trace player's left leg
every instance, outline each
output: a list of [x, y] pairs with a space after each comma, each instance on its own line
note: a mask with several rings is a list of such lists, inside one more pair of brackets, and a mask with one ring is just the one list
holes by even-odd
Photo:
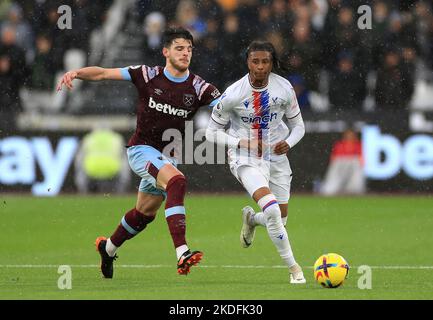
[[176, 251], [178, 261], [177, 265], [178, 273], [185, 275], [189, 273], [190, 267], [199, 263], [203, 255], [201, 251], [190, 251], [186, 242], [186, 216], [184, 204], [184, 200], [186, 192], [187, 181], [185, 177], [176, 167], [176, 163], [175, 159], [165, 156], [161, 152], [150, 146], [137, 146], [128, 149], [128, 156], [131, 166], [135, 172], [143, 178], [142, 181], [147, 183], [153, 189], [148, 191], [162, 194], [166, 198], [165, 213], [167, 222], [169, 229]]
[[295, 284], [302, 284], [306, 282], [301, 268], [295, 259], [290, 243], [287, 232], [282, 222], [280, 207], [275, 196], [271, 193], [270, 189], [262, 188], [253, 193], [253, 198], [259, 205], [262, 209], [266, 220], [266, 226], [269, 236], [276, 247], [279, 254], [288, 267], [290, 274], [290, 283]]
[[191, 251], [188, 246], [186, 240], [186, 211], [184, 205], [184, 200], [186, 193], [187, 181], [184, 175], [176, 168], [170, 164], [166, 164], [157, 172], [157, 185], [165, 190], [167, 195], [165, 210], [167, 223], [172, 237], [178, 261], [177, 267], [179, 275], [187, 275], [190, 271], [190, 267], [196, 265], [201, 261], [203, 254], [201, 251]]
[[286, 226], [288, 217], [288, 203], [290, 199], [290, 195], [292, 176], [293, 176], [291, 168], [289, 162], [286, 157], [284, 160], [276, 162], [271, 162], [270, 179], [270, 184], [269, 182], [271, 192], [275, 195], [280, 208], [282, 221], [284, 226]]
[[[271, 162], [270, 179], [270, 186], [271, 192], [275, 195], [280, 208], [283, 226], [286, 227], [288, 215], [288, 203], [290, 199], [290, 195], [291, 185], [293, 175], [288, 158], [284, 158], [283, 160], [276, 162]], [[290, 273], [290, 282], [296, 284], [301, 284], [306, 282], [303, 273], [302, 269], [297, 263], [289, 269]]]
[[[305, 279], [301, 267], [296, 263], [289, 240], [287, 232], [283, 224], [281, 206], [285, 211], [284, 213], [287, 218], [287, 204], [290, 192], [291, 173], [290, 166], [288, 163], [280, 163], [277, 169], [271, 167], [270, 176], [269, 187], [255, 187], [260, 178], [257, 174], [257, 170], [249, 167], [240, 168], [239, 175], [243, 184], [250, 193], [254, 199], [262, 209], [262, 213], [259, 217], [264, 219], [264, 223], [267, 229], [269, 236], [274, 243], [281, 257], [289, 268], [291, 283], [305, 283]], [[252, 220], [257, 220], [255, 215]], [[271, 186], [276, 195], [270, 189]]]

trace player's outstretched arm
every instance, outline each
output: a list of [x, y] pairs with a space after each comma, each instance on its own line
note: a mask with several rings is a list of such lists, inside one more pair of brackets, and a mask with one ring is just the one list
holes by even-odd
[[226, 125], [219, 124], [213, 120], [211, 119], [210, 119], [208, 127], [206, 131], [206, 138], [209, 142], [224, 146], [234, 147], [238, 147], [240, 139], [233, 137], [226, 133], [224, 129]]
[[61, 91], [64, 85], [70, 90], [73, 89], [73, 80], [76, 79], [90, 81], [115, 80], [124, 80], [121, 69], [118, 68], [114, 69], [109, 69], [98, 67], [88, 67], [77, 70], [71, 71], [64, 74], [59, 83], [57, 87], [57, 91]]
[[288, 138], [284, 141], [279, 142], [275, 147], [274, 152], [277, 154], [284, 154], [288, 152], [292, 148], [304, 137], [305, 133], [305, 127], [301, 113], [300, 111], [296, 116], [292, 118], [287, 120], [287, 124], [290, 131]]
[[209, 123], [208, 127], [206, 131], [206, 140], [212, 143], [216, 143], [217, 145], [233, 147], [237, 148], [244, 149], [251, 151], [255, 151], [262, 152], [263, 144], [262, 142], [256, 139], [242, 139], [234, 137], [226, 133], [224, 129], [225, 126], [219, 124], [215, 122], [211, 119]]

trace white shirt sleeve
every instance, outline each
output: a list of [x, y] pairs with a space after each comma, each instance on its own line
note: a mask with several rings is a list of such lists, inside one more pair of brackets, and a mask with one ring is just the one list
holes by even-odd
[[225, 126], [217, 123], [210, 119], [208, 127], [206, 131], [206, 139], [211, 142], [216, 144], [225, 146], [234, 147], [234, 148], [238, 147], [240, 139], [232, 136], [226, 133], [224, 128]]
[[211, 142], [220, 145], [226, 145], [230, 147], [237, 147], [239, 143], [240, 139], [235, 137], [231, 136], [225, 132], [224, 127], [229, 123], [231, 110], [232, 107], [224, 93], [219, 102], [214, 106], [211, 117], [209, 121], [208, 127], [206, 131], [206, 139]]
[[289, 137], [285, 140], [288, 143], [290, 148], [294, 147], [303, 137], [305, 134], [305, 126], [302, 117], [301, 113], [294, 89], [291, 86], [290, 93], [289, 102], [286, 109], [285, 113], [287, 120], [288, 127], [290, 131]]
[[285, 114], [287, 119], [289, 120], [295, 118], [299, 113], [300, 115], [300, 109], [296, 96], [296, 94], [293, 87], [290, 87], [289, 92], [288, 102], [286, 107]]
[[212, 120], [217, 123], [224, 126], [228, 124], [230, 120], [230, 115], [232, 108], [232, 106], [228, 98], [226, 93], [224, 93], [218, 100], [216, 104], [214, 105], [211, 116], [211, 120]]
[[305, 126], [302, 117], [301, 113], [299, 112], [297, 116], [294, 118], [290, 119], [289, 118], [287, 122], [290, 133], [287, 139], [285, 140], [288, 144], [290, 148], [292, 148], [304, 137], [305, 133]]

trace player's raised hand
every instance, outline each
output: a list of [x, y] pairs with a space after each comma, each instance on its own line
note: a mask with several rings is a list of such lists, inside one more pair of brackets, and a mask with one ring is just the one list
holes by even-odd
[[274, 147], [274, 153], [278, 155], [283, 155], [288, 153], [290, 149], [290, 147], [286, 141], [279, 141]]
[[77, 72], [73, 71], [68, 71], [70, 72], [65, 73], [61, 80], [60, 81], [57, 87], [57, 91], [61, 91], [64, 84], [69, 90], [73, 90], [73, 86], [72, 82], [77, 76]]

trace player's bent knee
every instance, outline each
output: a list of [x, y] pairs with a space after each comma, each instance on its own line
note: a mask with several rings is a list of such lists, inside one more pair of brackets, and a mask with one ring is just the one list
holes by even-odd
[[254, 191], [252, 198], [257, 202], [261, 200], [259, 199], [262, 199], [267, 196], [271, 195], [271, 192], [269, 188], [267, 187], [261, 187]]
[[133, 236], [139, 233], [145, 229], [147, 225], [153, 222], [155, 218], [155, 215], [147, 215], [142, 213], [136, 209], [133, 209], [127, 213], [122, 220], [122, 224]]
[[137, 211], [137, 217], [139, 222], [138, 227], [139, 229], [143, 230], [146, 226], [154, 221], [156, 214], [154, 213], [144, 213]]
[[173, 178], [180, 176], [184, 177], [184, 175], [177, 168], [170, 164], [165, 164], [159, 171], [156, 178], [157, 182], [157, 185], [165, 189], [167, 189], [168, 186]]
[[146, 210], [140, 211], [142, 210], [134, 209], [147, 219], [155, 219], [157, 212], [154, 210]]
[[168, 181], [166, 189], [167, 192], [173, 192], [184, 193], [186, 192], [187, 184], [187, 180], [185, 176], [183, 175], [177, 175], [173, 177]]
[[267, 194], [258, 201], [259, 206], [261, 207], [264, 213], [267, 227], [272, 229], [274, 228], [278, 228], [282, 226], [281, 211], [279, 206], [274, 195], [272, 194]]
[[151, 213], [157, 212], [161, 206], [164, 201], [164, 196], [162, 195], [156, 195], [145, 193], [139, 192], [138, 195], [136, 206], [136, 210], [146, 215], [152, 215]]
[[142, 213], [142, 214], [145, 218], [146, 219], [150, 220], [150, 222], [154, 222], [153, 221], [156, 217], [157, 212], [149, 211], [145, 212]]

